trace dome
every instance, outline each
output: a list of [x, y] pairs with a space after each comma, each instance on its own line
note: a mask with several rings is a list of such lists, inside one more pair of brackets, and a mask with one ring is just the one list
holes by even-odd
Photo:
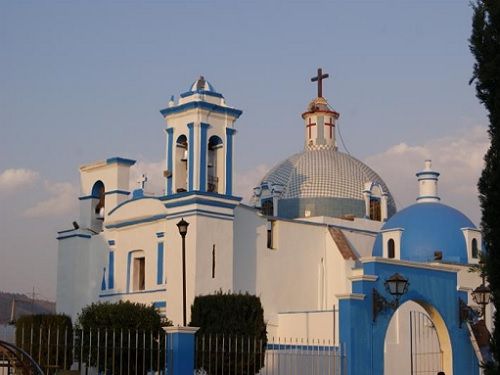
[[212, 84], [210, 84], [203, 76], [199, 76], [201, 77], [194, 81], [189, 90], [191, 92], [201, 91], [216, 92], [216, 91]]
[[304, 211], [309, 211], [311, 216], [327, 216], [338, 217], [346, 215], [352, 215], [359, 217], [365, 217], [365, 200], [363, 193], [367, 182], [379, 184], [383, 192], [387, 193], [389, 218], [396, 210], [394, 201], [385, 183], [373, 170], [357, 159], [334, 149], [313, 149], [304, 151], [288, 158], [274, 167], [263, 177], [262, 182], [281, 186], [282, 192], [279, 198], [278, 210], [279, 216], [291, 218], [304, 216]]
[[[442, 261], [454, 263], [468, 263], [466, 240], [461, 229], [468, 228], [475, 228], [474, 224], [461, 212], [444, 204], [435, 202], [417, 203], [402, 210], [390, 218], [383, 227], [381, 231], [393, 229], [402, 229], [400, 252], [400, 260], [428, 262], [434, 260], [435, 251], [442, 251]], [[382, 256], [382, 235], [378, 234], [372, 251], [373, 256]]]

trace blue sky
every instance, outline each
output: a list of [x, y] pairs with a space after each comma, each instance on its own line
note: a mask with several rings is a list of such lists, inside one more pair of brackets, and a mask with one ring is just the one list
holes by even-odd
[[431, 156], [443, 176], [443, 196], [448, 188], [448, 203], [457, 206], [477, 222], [479, 214], [474, 184], [482, 165], [480, 158], [486, 146], [486, 116], [468, 83], [474, 62], [468, 48], [472, 10], [466, 1], [230, 1], [150, 1], [136, 2], [114, 1], [0, 1], [0, 179], [2, 218], [0, 222], [0, 290], [28, 291], [34, 283], [44, 297], [54, 297], [56, 251], [55, 230], [65, 229], [77, 214], [70, 202], [78, 196], [78, 165], [116, 155], [142, 160], [144, 171], [161, 162], [164, 150], [163, 123], [159, 110], [165, 107], [170, 96], [184, 92], [201, 73], [225, 96], [229, 104], [245, 111], [237, 124], [237, 170], [241, 177], [240, 189], [248, 188], [270, 166], [303, 148], [303, 125], [300, 115], [316, 92], [309, 80], [319, 65], [331, 75], [323, 90], [331, 105], [341, 114], [339, 127], [350, 153], [373, 167], [385, 178], [401, 206], [410, 203], [415, 192], [414, 173], [421, 165], [424, 157]]

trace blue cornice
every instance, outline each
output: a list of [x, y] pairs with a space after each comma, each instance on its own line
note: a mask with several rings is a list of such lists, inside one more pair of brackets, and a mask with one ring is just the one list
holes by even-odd
[[236, 197], [236, 196], [220, 194], [212, 192], [193, 191], [190, 191], [186, 192], [182, 192], [157, 198], [158, 199], [163, 201], [166, 200], [171, 200], [185, 197], [193, 195], [199, 195], [230, 200], [231, 200], [239, 202], [243, 199], [240, 197]]
[[193, 101], [178, 106], [166, 108], [159, 111], [165, 117], [169, 115], [178, 113], [193, 109], [203, 109], [208, 111], [215, 112], [232, 116], [236, 118], [239, 118], [243, 111], [236, 109], [222, 106], [214, 104], [201, 101]]
[[156, 215], [140, 219], [125, 221], [114, 224], [111, 224], [104, 226], [108, 229], [114, 228], [118, 228], [139, 224], [151, 222], [159, 220], [166, 218], [167, 214], [159, 214], [161, 215]]
[[228, 208], [232, 209], [236, 207], [238, 203], [228, 203], [217, 201], [202, 198], [196, 197], [192, 198], [169, 203], [165, 203], [165, 207], [168, 208], [180, 207], [182, 206], [194, 204], [200, 204], [215, 207]]
[[113, 158], [108, 158], [106, 161], [107, 164], [114, 164], [114, 163], [127, 165], [131, 166], [135, 164], [136, 162], [135, 160], [118, 157], [111, 157]]
[[81, 200], [94, 199], [99, 199], [99, 197], [97, 196], [90, 195], [86, 196], [82, 196], [77, 199]]
[[105, 192], [105, 195], [116, 194], [125, 195], [129, 195], [130, 193], [129, 191], [119, 190], [111, 190], [113, 191], [109, 191]]
[[195, 91], [191, 91], [185, 92], [181, 94], [180, 95], [181, 98], [184, 98], [197, 94], [205, 95], [219, 98], [223, 98], [225, 97], [221, 94], [216, 92], [204, 90], [197, 90]]
[[198, 209], [191, 209], [193, 210], [188, 210], [171, 214], [166, 217], [169, 219], [173, 219], [181, 217], [185, 217], [194, 215], [213, 218], [224, 220], [228, 220], [232, 221], [234, 219], [234, 215], [230, 214], [221, 213], [210, 211]]
[[92, 236], [88, 234], [74, 233], [76, 234], [62, 235], [64, 236], [59, 236], [55, 239], [59, 240], [76, 237], [84, 238], [88, 239], [92, 237]]

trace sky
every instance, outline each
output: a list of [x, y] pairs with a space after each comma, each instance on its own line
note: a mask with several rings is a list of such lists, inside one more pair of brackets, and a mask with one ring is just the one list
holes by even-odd
[[262, 176], [276, 163], [303, 149], [303, 123], [300, 115], [317, 92], [310, 80], [320, 66], [331, 76], [324, 83], [324, 96], [340, 115], [338, 126], [343, 142], [340, 149], [365, 162], [382, 176], [401, 208], [413, 203], [417, 193], [415, 173], [422, 168], [424, 159], [431, 158], [435, 169], [441, 172], [440, 193], [443, 203], [457, 207], [478, 224], [480, 219], [476, 185], [489, 142], [486, 134], [487, 116], [469, 83], [474, 61], [468, 47], [472, 12], [468, 1], [369, 1], [118, 1], [0, 1], [0, 291], [31, 292], [33, 285], [40, 298], [55, 299], [57, 254], [56, 231], [69, 228], [78, 215], [79, 177], [78, 166], [117, 155], [138, 160], [131, 179], [145, 172], [150, 180], [149, 189], [161, 194], [161, 175], [165, 149], [163, 120], [158, 110], [165, 107], [171, 95], [180, 95], [202, 74], [226, 97], [228, 104], [244, 111], [236, 125], [236, 192], [246, 198]]

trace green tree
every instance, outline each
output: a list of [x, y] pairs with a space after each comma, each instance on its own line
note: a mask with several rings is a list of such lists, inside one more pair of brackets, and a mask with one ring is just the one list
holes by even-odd
[[126, 370], [132, 373], [145, 373], [165, 367], [165, 344], [163, 327], [172, 325], [168, 319], [163, 319], [155, 307], [127, 301], [121, 301], [117, 303], [94, 303], [84, 308], [78, 316], [76, 338], [76, 353], [78, 360], [105, 373], [121, 373]]
[[473, 5], [472, 33], [470, 39], [470, 48], [476, 61], [471, 82], [475, 82], [476, 95], [488, 112], [489, 126], [490, 147], [485, 156], [485, 165], [478, 183], [479, 194], [482, 212], [481, 224], [484, 242], [487, 252], [485, 259], [486, 263], [485, 268], [493, 299], [496, 310], [494, 318], [495, 326], [490, 345], [493, 356], [492, 360], [485, 365], [488, 373], [500, 374], [500, 271], [500, 209], [500, 66], [500, 0], [477, 0]]
[[197, 368], [203, 368], [210, 375], [226, 374], [236, 372], [243, 375], [257, 374], [264, 365], [265, 351], [267, 340], [267, 334], [263, 308], [259, 297], [248, 294], [225, 294], [221, 291], [216, 294], [196, 297], [191, 308], [191, 321], [190, 326], [200, 327], [197, 336]]

